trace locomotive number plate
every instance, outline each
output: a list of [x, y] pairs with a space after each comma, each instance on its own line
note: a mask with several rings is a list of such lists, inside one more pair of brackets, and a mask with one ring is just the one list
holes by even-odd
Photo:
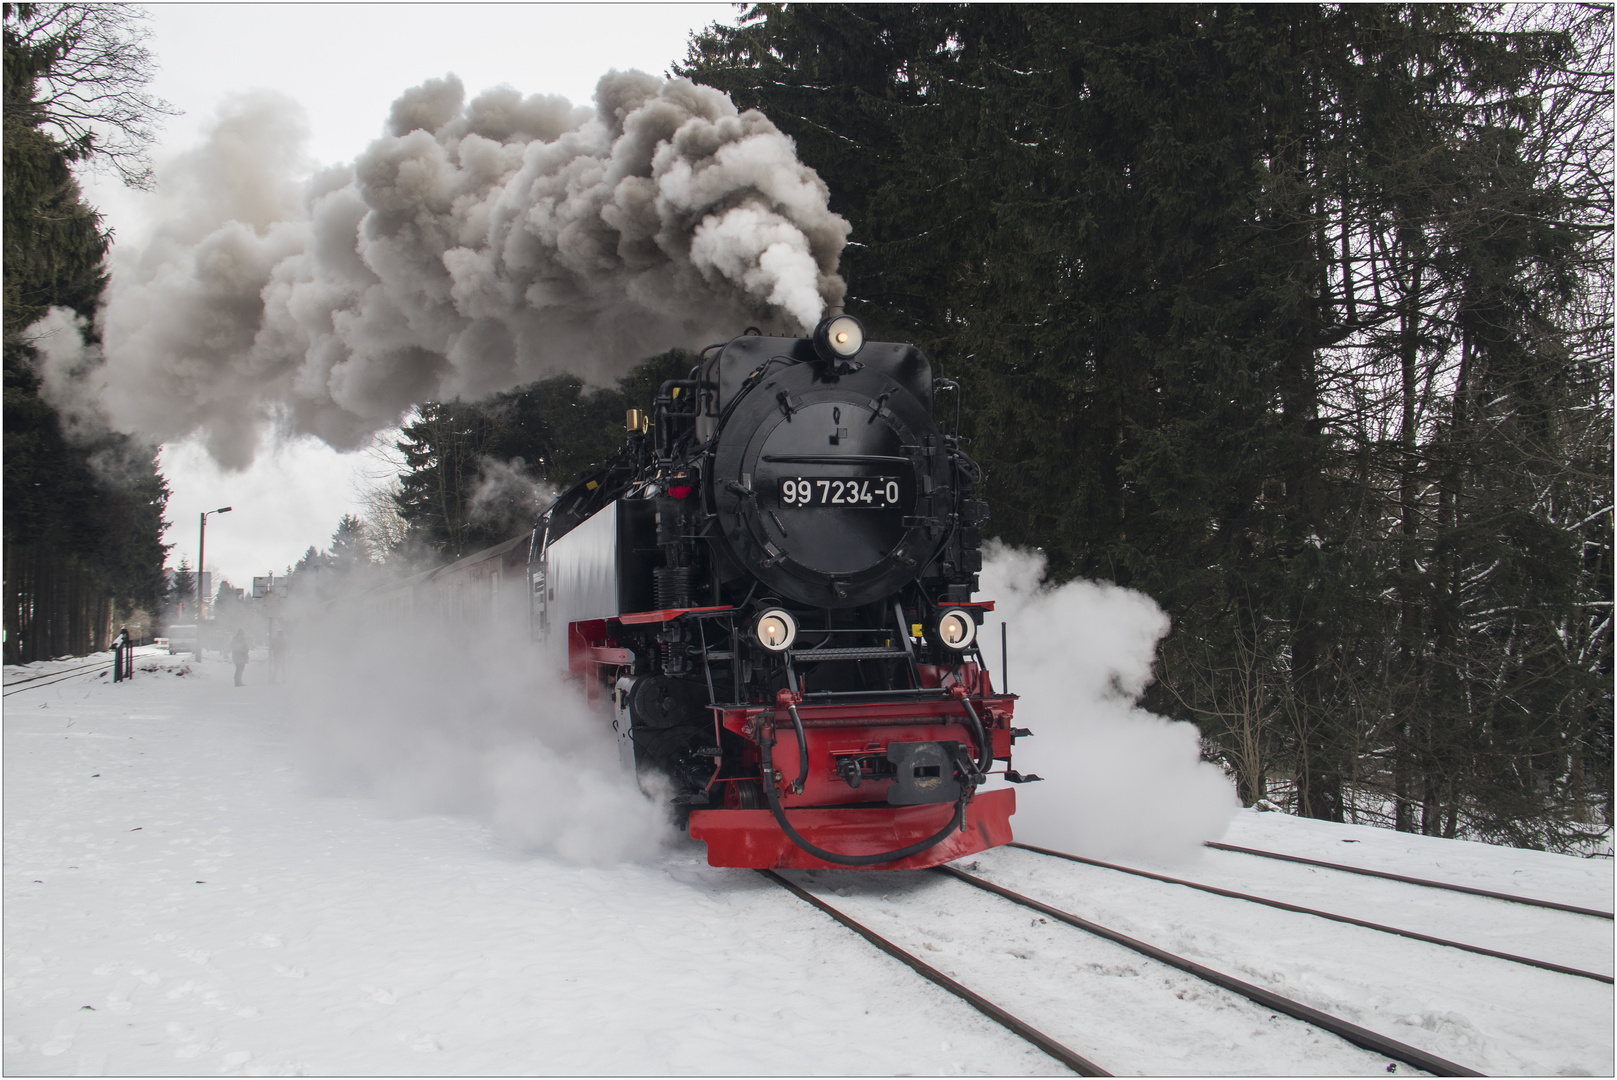
[[874, 508], [889, 508], [900, 506], [901, 485], [897, 477], [830, 478], [812, 477], [787, 477], [780, 480], [780, 502], [782, 506], [797, 508], [802, 507], [835, 506]]

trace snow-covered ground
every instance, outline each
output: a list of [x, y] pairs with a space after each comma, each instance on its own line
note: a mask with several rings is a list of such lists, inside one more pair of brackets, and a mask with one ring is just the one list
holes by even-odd
[[[401, 814], [396, 802], [332, 793], [312, 782], [287, 687], [263, 685], [260, 657], [235, 689], [228, 662], [146, 655], [131, 685], [91, 675], [8, 694], [4, 711], [4, 1071], [8, 1074], [1051, 1074], [1065, 1069], [752, 872], [707, 868], [701, 845], [676, 840], [635, 861], [588, 867], [513, 847], [477, 818]], [[1610, 1074], [1613, 1069], [1613, 987], [1010, 849], [977, 855], [978, 872], [1079, 914], [1481, 1071], [1499, 1074]], [[1074, 930], [1003, 912], [994, 899], [934, 875], [800, 873], [796, 878], [1118, 1073], [1386, 1073], [1386, 1062]], [[1613, 971], [1613, 922], [1208, 849], [1167, 873], [1593, 970]], [[1613, 864], [1242, 811], [1224, 841], [1612, 910]]]

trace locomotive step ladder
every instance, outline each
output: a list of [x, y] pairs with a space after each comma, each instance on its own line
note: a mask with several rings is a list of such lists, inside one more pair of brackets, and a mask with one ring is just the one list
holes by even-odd
[[909, 654], [901, 647], [852, 647], [791, 650], [792, 661], [852, 660], [902, 658]]

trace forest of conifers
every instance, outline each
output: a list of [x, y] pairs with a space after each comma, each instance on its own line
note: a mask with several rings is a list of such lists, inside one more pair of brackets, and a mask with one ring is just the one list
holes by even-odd
[[[1087, 576], [1145, 591], [1173, 617], [1147, 705], [1200, 726], [1207, 756], [1230, 770], [1247, 805], [1266, 798], [1309, 816], [1572, 851], [1609, 828], [1612, 812], [1612, 6], [1469, 6], [757, 5], [735, 27], [696, 35], [678, 73], [721, 88], [789, 133], [854, 228], [842, 265], [853, 312], [880, 338], [917, 341], [964, 391], [970, 451], [985, 467], [995, 535], [1045, 552], [1053, 580]], [[431, 405], [405, 437], [404, 516], [437, 547], [464, 551], [495, 538], [466, 513], [481, 457], [524, 457], [527, 473], [560, 482], [610, 450], [627, 387], [591, 396], [573, 380], [552, 380], [485, 405]], [[664, 356], [634, 374], [638, 386], [688, 360]]]
[[[842, 262], [850, 310], [880, 339], [916, 341], [962, 387], [969, 451], [984, 467], [995, 536], [1045, 553], [1053, 582], [1083, 576], [1142, 590], [1173, 618], [1146, 706], [1200, 726], [1206, 756], [1228, 769], [1248, 806], [1267, 800], [1308, 816], [1577, 852], [1610, 830], [1613, 809], [1612, 522], [1612, 5], [761, 5], [693, 37], [675, 72], [721, 88], [789, 133], [854, 229]], [[94, 313], [108, 239], [73, 182], [72, 167], [94, 148], [57, 143], [40, 131], [32, 80], [52, 59], [14, 32], [29, 5], [7, 5], [5, 69], [5, 553], [7, 661], [101, 645], [111, 612], [162, 597], [164, 486], [149, 449], [112, 435], [103, 446], [69, 446], [38, 389], [23, 331], [51, 304]], [[561, 377], [482, 401], [426, 403], [405, 424], [386, 544], [451, 558], [505, 538], [532, 516], [522, 480], [564, 482], [616, 450], [623, 411], [692, 359], [679, 351], [647, 360], [618, 387], [594, 391]], [[343, 551], [360, 522], [344, 520]]]
[[[81, 16], [49, 6], [6, 3], [4, 13], [3, 107], [4, 111], [4, 662], [20, 663], [106, 648], [116, 620], [139, 608], [156, 614], [165, 592], [163, 528], [168, 489], [156, 466], [156, 448], [115, 432], [69, 440], [56, 411], [41, 398], [28, 329], [54, 305], [91, 319], [107, 282], [104, 262], [111, 240], [98, 214], [84, 202], [72, 169], [99, 152], [92, 138], [69, 143], [50, 133], [48, 107], [40, 101], [35, 82], [64, 61], [63, 29], [83, 31]], [[146, 54], [137, 48], [129, 56], [139, 62]]]

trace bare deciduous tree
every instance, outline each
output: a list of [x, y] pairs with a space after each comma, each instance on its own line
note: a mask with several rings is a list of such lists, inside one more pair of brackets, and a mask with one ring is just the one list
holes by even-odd
[[400, 434], [395, 428], [376, 435], [364, 452], [368, 462], [361, 478], [355, 481], [355, 494], [362, 511], [360, 516], [376, 561], [386, 564], [391, 558], [400, 554], [405, 546], [409, 530], [408, 522], [400, 515], [397, 499], [402, 490], [400, 475], [409, 468], [403, 453], [395, 446]]
[[145, 44], [150, 36], [145, 10], [130, 5], [83, 3], [45, 4], [4, 4], [5, 42], [8, 84], [13, 77], [32, 78], [32, 95], [7, 95], [4, 122], [36, 125], [60, 140], [70, 159], [110, 169], [128, 186], [148, 190], [153, 178], [147, 151], [156, 138], [157, 123], [179, 111], [146, 89], [156, 68], [155, 57]]

